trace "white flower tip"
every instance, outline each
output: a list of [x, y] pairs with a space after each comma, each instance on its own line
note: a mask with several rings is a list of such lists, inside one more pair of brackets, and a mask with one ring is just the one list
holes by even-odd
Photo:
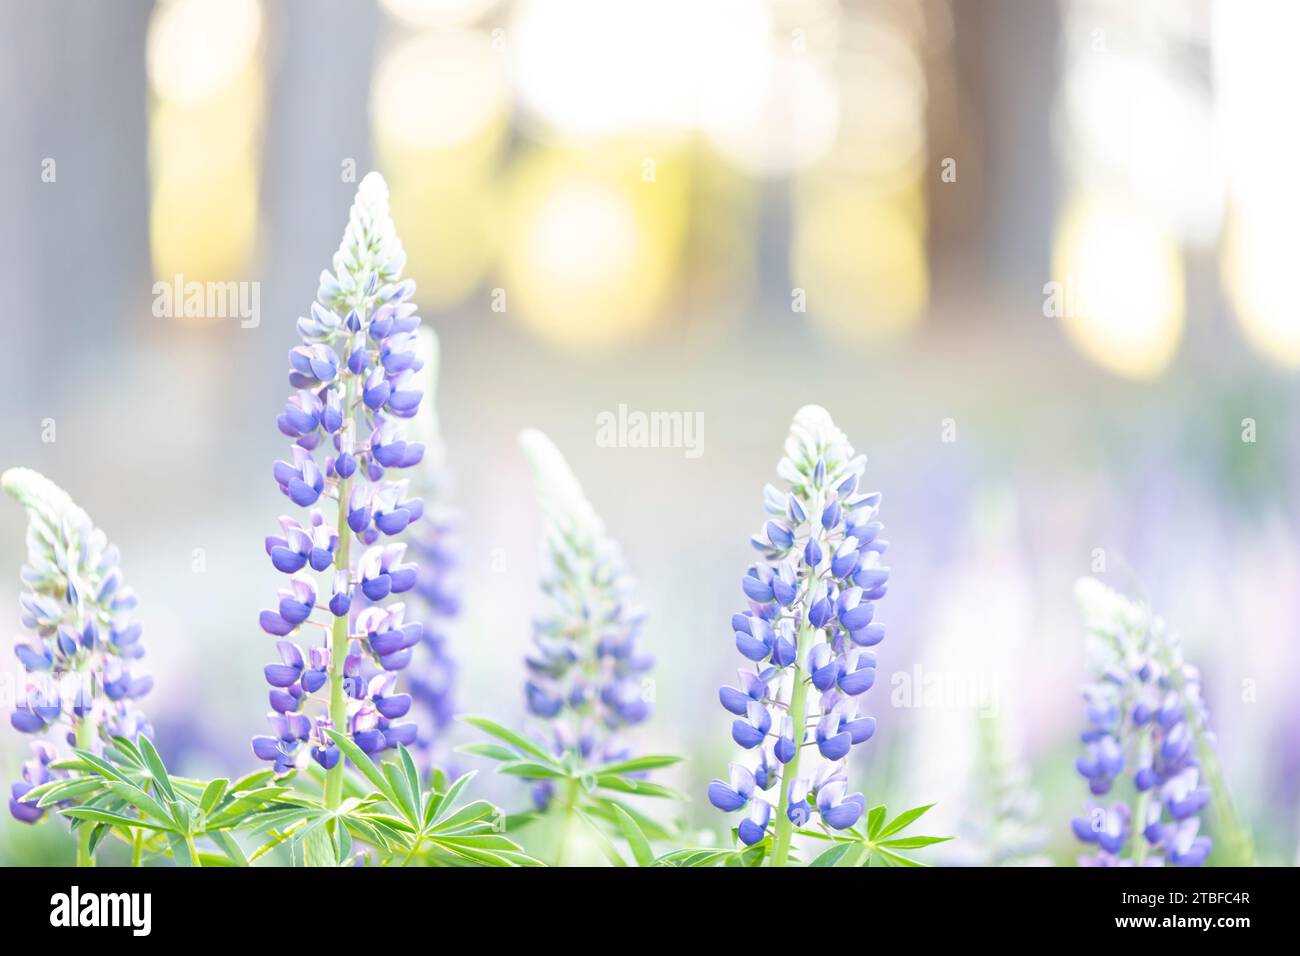
[[384, 177], [377, 171], [371, 171], [364, 176], [358, 186], [357, 195], [358, 200], [363, 200], [369, 203], [382, 203], [386, 206], [388, 202], [389, 191]]
[[828, 411], [823, 406], [808, 404], [799, 409], [794, 418], [787, 441], [787, 453], [797, 461], [800, 451], [812, 458], [823, 456], [830, 460], [849, 462], [854, 458], [854, 451], [847, 437], [834, 423]]
[[570, 533], [580, 533], [592, 538], [602, 535], [603, 527], [566, 460], [552, 441], [540, 430], [529, 428], [520, 432], [519, 442], [532, 474], [539, 504], [547, 521]]
[[808, 404], [799, 409], [794, 418], [794, 423], [814, 432], [827, 430], [835, 427], [828, 411], [820, 405]]
[[49, 521], [54, 522], [66, 517], [76, 524], [88, 524], [90, 519], [63, 489], [35, 470], [19, 467], [7, 469], [0, 477], [0, 487], [28, 510], [37, 514]]
[[1082, 577], [1075, 584], [1075, 595], [1087, 626], [1108, 631], [1137, 626], [1148, 619], [1148, 613], [1142, 605], [1132, 600], [1093, 577]]

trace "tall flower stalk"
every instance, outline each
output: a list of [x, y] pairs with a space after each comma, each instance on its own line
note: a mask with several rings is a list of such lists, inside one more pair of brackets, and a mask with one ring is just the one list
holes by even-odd
[[[1223, 803], [1228, 798], [1215, 769], [1207, 781], [1206, 762], [1214, 759], [1214, 745], [1197, 669], [1185, 661], [1180, 644], [1159, 616], [1092, 579], [1083, 579], [1076, 588], [1090, 636], [1090, 652], [1095, 680], [1084, 689], [1088, 725], [1082, 736], [1084, 752], [1075, 765], [1095, 798], [1111, 797], [1091, 803], [1086, 816], [1073, 818], [1072, 827], [1076, 837], [1096, 851], [1079, 862], [1092, 866], [1157, 865], [1199, 866], [1206, 861], [1215, 843], [1200, 831], [1202, 811], [1217, 797], [1210, 783], [1217, 781]], [[1117, 782], [1123, 783], [1117, 799], [1112, 795]]]
[[[728, 781], [714, 780], [707, 793], [714, 806], [726, 812], [749, 810], [738, 826], [738, 837], [749, 847], [770, 839], [770, 863], [783, 867], [789, 858], [794, 830], [807, 826], [815, 811], [823, 831], [844, 831], [854, 826], [867, 808], [862, 794], [849, 792], [845, 760], [852, 747], [873, 737], [877, 721], [860, 712], [859, 697], [873, 686], [877, 667], [874, 646], [884, 638], [884, 626], [875, 620], [875, 602], [886, 593], [889, 569], [880, 562], [887, 545], [876, 517], [881, 495], [858, 488], [866, 464], [822, 407], [806, 406], [796, 414], [777, 472], [785, 487], [765, 486], [763, 499], [770, 518], [750, 542], [760, 555], [741, 580], [749, 608], [732, 617], [735, 645], [749, 664], [740, 670], [738, 684], [720, 689], [721, 706], [734, 715], [732, 739], [758, 758], [752, 764], [732, 763]], [[775, 813], [765, 792], [776, 789]]]
[[[637, 641], [645, 613], [632, 602], [633, 585], [616, 544], [609, 536], [560, 452], [542, 432], [526, 429], [519, 438], [534, 479], [543, 527], [540, 587], [549, 604], [533, 623], [533, 648], [527, 659], [526, 705], [531, 716], [544, 723], [546, 740], [557, 757], [569, 755], [581, 764], [601, 765], [626, 760], [631, 752], [620, 731], [645, 720], [651, 711], [645, 681], [654, 660], [640, 652]], [[541, 780], [533, 786], [534, 803], [545, 811], [557, 796], [553, 780]], [[567, 817], [577, 795], [572, 781], [561, 796]]]
[[310, 315], [297, 320], [301, 343], [289, 352], [291, 396], [276, 424], [292, 442], [289, 459], [276, 462], [273, 475], [285, 497], [308, 512], [305, 520], [281, 517], [281, 534], [266, 539], [266, 550], [275, 568], [290, 577], [276, 609], [261, 612], [261, 628], [278, 638], [279, 661], [264, 668], [270, 691], [272, 735], [253, 738], [253, 752], [282, 772], [301, 764], [307, 752], [326, 771], [325, 804], [332, 809], [340, 804], [343, 787], [341, 752], [327, 731], [336, 728], [368, 755], [417, 740], [416, 724], [402, 721], [412, 703], [409, 695], [396, 692], [396, 674], [407, 666], [424, 630], [419, 622], [406, 620], [404, 603], [384, 601], [416, 587], [417, 569], [396, 537], [423, 516], [423, 502], [407, 494], [407, 482], [389, 476], [422, 461], [424, 446], [405, 440], [403, 422], [416, 416], [422, 395], [417, 376], [422, 367], [414, 342], [419, 321], [413, 301], [414, 282], [400, 278], [406, 258], [389, 213], [387, 186], [378, 174], [370, 173], [361, 181], [332, 271], [323, 271]]
[[[27, 561], [22, 570], [22, 622], [28, 633], [14, 648], [27, 676], [26, 686], [9, 721], [21, 733], [43, 736], [32, 744], [33, 758], [23, 766], [23, 780], [11, 785], [10, 813], [19, 820], [32, 823], [44, 816], [44, 809], [22, 799], [34, 789], [57, 778], [50, 766], [71, 747], [99, 754], [107, 737], [118, 736], [133, 740], [152, 731], [135, 702], [152, 688], [152, 678], [131, 672], [144, 653], [140, 625], [129, 620], [137, 602], [133, 591], [123, 584], [117, 549], [62, 489], [35, 471], [15, 467], [0, 475], [0, 486], [27, 509]], [[80, 827], [77, 865], [91, 865], [90, 826]]]

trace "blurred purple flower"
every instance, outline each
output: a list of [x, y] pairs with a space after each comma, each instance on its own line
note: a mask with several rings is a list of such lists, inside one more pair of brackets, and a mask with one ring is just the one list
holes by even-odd
[[133, 663], [144, 655], [140, 625], [129, 621], [137, 602], [134, 593], [122, 583], [118, 551], [62, 489], [32, 470], [17, 468], [0, 475], [0, 486], [23, 505], [28, 512], [27, 562], [22, 569], [21, 621], [30, 634], [15, 645], [15, 653], [27, 673], [27, 686], [10, 718], [11, 726], [23, 733], [47, 735], [47, 740], [33, 743], [33, 759], [23, 765], [23, 782], [12, 784], [9, 809], [17, 819], [32, 823], [45, 812], [19, 799], [31, 789], [53, 777], [48, 765], [58, 757], [57, 741], [98, 752], [105, 737], [124, 736], [133, 740], [152, 731], [135, 702], [152, 688], [152, 678], [133, 673]]
[[1082, 735], [1085, 751], [1075, 765], [1094, 796], [1108, 795], [1116, 778], [1130, 771], [1137, 794], [1134, 808], [1120, 801], [1108, 809], [1094, 806], [1087, 816], [1073, 818], [1072, 829], [1078, 840], [1099, 847], [1098, 855], [1080, 860], [1087, 865], [1159, 865], [1200, 866], [1213, 848], [1210, 837], [1199, 834], [1199, 814], [1211, 800], [1211, 790], [1201, 782], [1197, 751], [1207, 720], [1198, 670], [1184, 662], [1180, 645], [1157, 616], [1096, 581], [1087, 578], [1078, 585], [1100, 677], [1084, 691], [1089, 725]]
[[[543, 526], [541, 588], [549, 603], [545, 612], [534, 619], [532, 652], [527, 657], [526, 705], [531, 715], [547, 722], [550, 741], [556, 754], [570, 752], [599, 764], [628, 758], [630, 751], [618, 731], [646, 720], [650, 713], [646, 676], [654, 661], [638, 649], [637, 641], [645, 613], [632, 603], [632, 584], [617, 545], [610, 539], [561, 453], [543, 433], [527, 429], [519, 438], [534, 477]], [[545, 809], [553, 789], [540, 785], [533, 790], [534, 803]]]

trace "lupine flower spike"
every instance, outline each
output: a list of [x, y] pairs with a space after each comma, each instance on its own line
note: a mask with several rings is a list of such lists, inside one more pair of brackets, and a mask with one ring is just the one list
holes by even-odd
[[777, 472], [785, 487], [766, 486], [763, 499], [770, 519], [750, 541], [760, 556], [740, 581], [749, 606], [732, 617], [735, 646], [748, 663], [738, 673], [737, 684], [720, 689], [721, 705], [734, 716], [731, 738], [755, 758], [732, 765], [728, 780], [714, 780], [707, 791], [710, 801], [723, 812], [746, 811], [737, 829], [741, 842], [754, 847], [771, 834], [771, 863], [784, 866], [789, 854], [793, 829], [807, 826], [815, 814], [821, 826], [835, 832], [853, 827], [866, 810], [862, 793], [850, 793], [844, 763], [852, 747], [872, 738], [877, 721], [861, 711], [862, 695], [872, 687], [876, 673], [875, 647], [884, 637], [884, 625], [875, 620], [875, 604], [886, 592], [889, 569], [880, 562], [887, 545], [876, 517], [881, 495], [859, 489], [867, 459], [857, 454], [823, 408], [807, 405], [796, 414]]
[[33, 758], [24, 764], [22, 781], [13, 783], [8, 808], [16, 819], [32, 823], [43, 816], [45, 810], [21, 799], [34, 788], [55, 778], [49, 765], [73, 747], [100, 753], [104, 737], [121, 736], [133, 740], [152, 731], [135, 703], [152, 688], [152, 678], [132, 672], [143, 653], [140, 625], [129, 620], [137, 602], [134, 593], [122, 583], [118, 551], [62, 489], [33, 470], [15, 468], [0, 475], [0, 486], [25, 507], [28, 514], [27, 560], [22, 570], [22, 622], [29, 634], [14, 646], [28, 679], [9, 722], [22, 733], [42, 736], [32, 744]]
[[448, 755], [445, 738], [453, 720], [456, 665], [448, 647], [447, 627], [460, 611], [459, 590], [456, 579], [459, 549], [456, 514], [447, 504], [450, 477], [437, 414], [436, 393], [439, 362], [439, 342], [432, 328], [422, 327], [418, 330], [417, 351], [424, 368], [421, 372], [426, 392], [413, 423], [415, 436], [425, 447], [424, 461], [416, 470], [412, 483], [425, 502], [423, 518], [411, 525], [409, 539], [420, 564], [414, 591], [422, 601], [423, 634], [407, 673], [410, 692], [421, 714], [417, 751], [427, 765], [443, 765]]
[[[611, 540], [557, 447], [541, 432], [526, 429], [519, 438], [534, 478], [543, 524], [541, 588], [550, 605], [534, 622], [533, 649], [527, 658], [526, 707], [532, 716], [545, 723], [547, 740], [556, 755], [574, 754], [586, 763], [608, 763], [629, 757], [629, 749], [619, 732], [648, 718], [650, 710], [644, 683], [653, 661], [636, 647], [645, 614], [632, 602], [632, 584], [617, 545]], [[532, 796], [539, 809], [546, 809], [555, 793], [551, 780], [535, 783]]]
[[[1083, 866], [1157, 865], [1200, 866], [1214, 848], [1210, 837], [1199, 832], [1201, 812], [1213, 798], [1202, 777], [1198, 747], [1212, 747], [1197, 669], [1185, 662], [1180, 645], [1160, 618], [1093, 579], [1083, 579], [1076, 588], [1090, 635], [1090, 650], [1097, 679], [1084, 690], [1088, 725], [1082, 736], [1085, 752], [1076, 765], [1096, 800], [1089, 805], [1087, 815], [1073, 818], [1074, 835], [1096, 851], [1079, 859]], [[1120, 777], [1129, 777], [1137, 797], [1106, 800]]]
[[323, 272], [310, 315], [297, 320], [301, 343], [289, 352], [289, 384], [294, 390], [276, 424], [292, 442], [289, 459], [276, 462], [272, 472], [283, 494], [308, 515], [280, 518], [281, 532], [266, 539], [266, 551], [275, 568], [289, 577], [276, 608], [261, 612], [260, 626], [277, 640], [278, 660], [266, 666], [272, 734], [253, 739], [254, 754], [283, 772], [301, 764], [308, 754], [327, 771], [326, 804], [337, 807], [343, 792], [339, 749], [324, 731], [333, 727], [346, 734], [368, 755], [417, 740], [417, 725], [404, 720], [412, 699], [396, 689], [396, 674], [405, 668], [424, 633], [421, 623], [407, 620], [404, 602], [383, 603], [416, 587], [417, 569], [396, 537], [423, 517], [423, 505], [393, 473], [420, 463], [425, 448], [404, 436], [404, 422], [417, 414], [422, 395], [413, 281], [399, 277], [406, 258], [389, 213], [387, 188], [381, 176], [373, 172], [362, 180], [331, 272]]

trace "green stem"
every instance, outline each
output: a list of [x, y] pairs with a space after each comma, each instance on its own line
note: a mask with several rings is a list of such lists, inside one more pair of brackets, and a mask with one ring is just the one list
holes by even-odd
[[141, 863], [143, 836], [142, 832], [137, 829], [133, 835], [133, 845], [131, 867], [139, 867]]
[[404, 859], [401, 865], [403, 867], [408, 866], [420, 848], [425, 837], [421, 834], [414, 843], [410, 851]]
[[[90, 842], [94, 827], [88, 821], [82, 823], [78, 830], [78, 839], [76, 857], [76, 867], [95, 867], [95, 860], [90, 848]], [[78, 750], [90, 750], [94, 739], [95, 728], [93, 722], [89, 718], [77, 719], [75, 729], [75, 737]]]
[[185, 834], [185, 841], [189, 850], [193, 867], [201, 867], [202, 865], [192, 834]]
[[791, 695], [789, 712], [795, 736], [796, 745], [794, 755], [783, 771], [779, 785], [781, 789], [776, 815], [775, 832], [772, 845], [771, 866], [776, 867], [785, 867], [791, 847], [793, 831], [793, 824], [788, 815], [790, 787], [797, 780], [805, 727], [808, 684], [805, 680], [805, 663], [811, 640], [811, 625], [802, 621], [798, 635], [797, 660], [793, 670], [794, 683]]
[[1144, 834], [1150, 790], [1139, 793], [1133, 818], [1131, 822], [1132, 832], [1134, 863], [1139, 866], [1143, 864], [1147, 852], [1148, 844]]
[[554, 855], [554, 867], [561, 867], [565, 865], [567, 846], [578, 793], [579, 781], [572, 778], [567, 785], [566, 795], [558, 835], [558, 839]]
[[[349, 648], [349, 615], [335, 617], [332, 632], [331, 649], [329, 717], [336, 732], [347, 733], [347, 702], [343, 687], [345, 661]], [[350, 573], [349, 559], [351, 531], [347, 523], [347, 514], [350, 479], [338, 479], [338, 497], [337, 530], [339, 542], [333, 567]], [[324, 791], [326, 809], [335, 810], [342, 802], [345, 762], [341, 757], [336, 765], [327, 772]], [[351, 409], [353, 386], [350, 377], [345, 390], [344, 409]], [[350, 420], [343, 427], [350, 432], [354, 423]], [[346, 365], [348, 356], [343, 358]]]

